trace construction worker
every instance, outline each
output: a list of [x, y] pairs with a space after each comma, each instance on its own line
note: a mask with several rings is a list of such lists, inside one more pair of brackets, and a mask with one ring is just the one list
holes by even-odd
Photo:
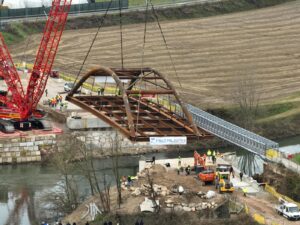
[[100, 90], [100, 94], [103, 95], [104, 95], [104, 92], [105, 90], [103, 86]]
[[231, 166], [229, 170], [229, 171], [233, 178], [234, 178], [234, 170], [232, 166]]
[[60, 106], [60, 111], [63, 111], [64, 102], [63, 104], [61, 101]]
[[127, 182], [128, 186], [131, 186], [132, 185], [132, 181], [131, 176], [128, 176], [127, 178]]
[[210, 149], [208, 149], [207, 154], [209, 160], [211, 160], [211, 157], [212, 153]]
[[185, 169], [186, 175], [190, 175], [190, 171], [191, 171], [190, 165], [188, 165]]
[[155, 166], [155, 155], [154, 157], [153, 155], [151, 164], [154, 164]]
[[214, 165], [216, 162], [216, 154], [215, 149], [212, 153], [212, 159]]
[[243, 176], [243, 172], [241, 171], [239, 175], [240, 175], [240, 181], [242, 181]]
[[215, 178], [215, 186], [217, 190], [219, 186], [219, 182], [220, 176], [219, 178], [219, 173], [218, 173]]

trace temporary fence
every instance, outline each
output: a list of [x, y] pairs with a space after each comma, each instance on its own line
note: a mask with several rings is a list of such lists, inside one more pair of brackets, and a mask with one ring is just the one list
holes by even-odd
[[[89, 12], [102, 11], [106, 10], [109, 6], [110, 5], [110, 9], [120, 9], [119, 2], [121, 2], [121, 8], [123, 9], [127, 9], [128, 7], [128, 0], [121, 0], [123, 1], [116, 0], [112, 0], [111, 4], [109, 0], [101, 2], [93, 3], [78, 4], [72, 5], [70, 10], [70, 14], [75, 13]], [[0, 11], [0, 18], [3, 19], [20, 18], [29, 17], [33, 17], [42, 16], [46, 14], [50, 11], [50, 7], [37, 7], [33, 8], [28, 8], [14, 9], [2, 8]]]

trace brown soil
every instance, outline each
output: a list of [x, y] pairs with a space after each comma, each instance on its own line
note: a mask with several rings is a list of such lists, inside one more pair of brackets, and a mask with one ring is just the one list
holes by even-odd
[[[207, 186], [201, 186], [200, 182], [192, 175], [187, 176], [183, 174], [177, 175], [177, 172], [174, 170], [166, 171], [164, 167], [157, 165], [150, 169], [151, 178], [153, 179], [153, 183], [156, 184], [166, 186], [170, 191], [174, 184], [182, 185], [188, 193], [188, 194], [181, 196], [177, 194], [171, 194], [166, 197], [159, 196], [156, 198], [160, 200], [160, 204], [164, 206], [164, 200], [172, 198], [174, 202], [193, 203], [198, 203], [203, 201], [208, 202], [212, 201], [218, 204], [224, 202], [224, 196], [219, 194], [214, 198], [210, 200], [203, 200], [195, 194], [201, 191], [206, 192], [209, 190], [214, 190], [214, 186], [209, 185]], [[131, 191], [127, 190], [122, 190], [122, 198], [123, 202], [120, 209], [117, 207], [116, 200], [116, 189], [112, 188], [111, 201], [112, 211], [117, 213], [121, 215], [132, 215], [139, 214], [139, 204], [144, 201], [145, 196], [132, 196]], [[101, 205], [98, 198], [92, 197], [71, 214], [66, 217], [64, 221], [84, 222], [84, 220], [81, 220], [81, 216], [86, 212], [86, 208], [84, 205], [90, 202], [96, 202], [96, 204]], [[144, 184], [149, 184], [146, 178], [142, 178], [133, 182], [133, 187], [140, 187]]]
[[247, 197], [242, 197], [244, 196], [240, 195], [240, 199], [247, 205], [251, 214], [256, 213], [257, 213], [265, 217], [265, 220], [266, 224], [270, 225], [277, 224], [284, 224], [288, 225], [291, 224], [295, 224], [295, 221], [290, 221], [283, 217], [277, 214], [277, 213], [274, 208], [277, 203], [278, 205], [278, 201], [267, 193], [262, 193], [257, 195], [253, 196], [248, 195]]
[[[205, 192], [209, 190], [215, 190], [213, 185], [209, 185], [203, 187], [197, 179], [192, 175], [188, 176], [183, 175], [177, 175], [176, 171], [173, 170], [167, 171], [161, 166], [155, 166], [151, 171], [151, 176], [155, 184], [163, 185], [170, 189], [175, 184], [182, 185], [191, 194], [186, 194], [182, 196], [176, 194], [172, 194], [167, 197], [158, 197], [162, 205], [164, 205], [164, 201], [171, 198], [175, 201], [189, 203], [198, 203], [202, 201], [213, 201], [220, 204], [224, 201], [225, 194], [219, 194], [214, 198], [210, 200], [203, 200], [194, 194], [200, 191]], [[238, 199], [238, 201], [246, 204], [251, 215], [257, 213], [264, 216], [266, 220], [266, 224], [296, 224], [292, 221], [289, 221], [277, 214], [274, 208], [275, 204], [277, 204], [277, 200], [266, 192], [261, 192], [255, 195], [249, 195], [245, 198], [240, 191], [236, 190], [231, 196], [232, 199]], [[133, 197], [129, 190], [123, 190], [122, 194], [123, 198], [123, 202], [119, 210], [116, 206], [116, 193], [114, 188], [112, 194], [112, 204], [113, 212], [116, 212], [120, 215], [139, 215], [139, 204], [143, 201], [145, 196], [141, 196]], [[81, 221], [80, 217], [85, 212], [86, 208], [82, 205], [74, 212], [65, 219], [65, 221], [74, 221], [79, 222]], [[149, 184], [144, 177], [134, 182], [134, 187], [140, 187], [144, 184]], [[196, 213], [190, 213], [188, 217], [191, 221], [200, 221]], [[99, 204], [98, 198], [92, 198], [88, 201], [95, 201]], [[233, 221], [234, 217], [232, 217]]]
[[[194, 104], [208, 107], [231, 102], [231, 97], [238, 78], [251, 75], [258, 81], [262, 99], [272, 100], [290, 95], [298, 92], [300, 80], [300, 64], [298, 63], [300, 55], [300, 48], [297, 41], [300, 33], [300, 19], [297, 15], [300, 2], [294, 1], [283, 5], [257, 10], [199, 19], [191, 19], [167, 22], [161, 23], [182, 87], [181, 88], [172, 68], [171, 62], [156, 23], [148, 24], [144, 66], [153, 67], [166, 74], [181, 93], [188, 97], [188, 101]], [[55, 65], [55, 67], [72, 74], [76, 74], [84, 58], [97, 29], [78, 30], [66, 31], [63, 36]], [[89, 69], [100, 64], [111, 67], [120, 67], [120, 35], [119, 26], [102, 28], [86, 64], [85, 70]], [[125, 67], [141, 67], [142, 43], [144, 24], [139, 24], [124, 26], [123, 32], [124, 46], [124, 59]], [[30, 41], [26, 54], [33, 60], [41, 35], [34, 35]], [[12, 47], [14, 57], [22, 56], [26, 45], [22, 43]]]

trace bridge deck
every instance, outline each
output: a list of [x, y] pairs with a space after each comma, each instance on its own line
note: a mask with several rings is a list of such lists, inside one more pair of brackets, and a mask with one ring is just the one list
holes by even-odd
[[197, 136], [188, 124], [185, 119], [173, 113], [164, 107], [145, 99], [140, 99], [133, 97], [129, 97], [129, 105], [133, 116], [135, 132], [135, 136], [130, 135], [129, 125], [126, 114], [125, 105], [122, 96], [72, 96], [67, 100], [92, 113], [112, 126], [118, 129], [130, 139], [137, 141], [149, 141], [149, 137], [170, 136], [185, 136], [189, 139], [207, 138], [212, 136], [209, 133], [199, 128], [200, 136]]

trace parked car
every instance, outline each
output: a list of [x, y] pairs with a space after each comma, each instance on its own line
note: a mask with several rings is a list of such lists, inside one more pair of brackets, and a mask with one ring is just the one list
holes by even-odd
[[9, 121], [0, 119], [0, 131], [4, 133], [14, 133], [15, 131], [14, 125]]
[[74, 84], [69, 82], [67, 83], [65, 83], [64, 86], [64, 91], [68, 92], [71, 91], [71, 90], [74, 86]]
[[51, 78], [59, 78], [59, 71], [57, 70], [52, 70], [49, 75]]
[[289, 220], [300, 220], [300, 212], [298, 206], [296, 204], [287, 202], [286, 201], [282, 201], [280, 205], [275, 206], [275, 208], [278, 214], [281, 215]]
[[[69, 92], [71, 91], [74, 86], [74, 83], [70, 82], [66, 83], [64, 85], [64, 91]], [[81, 92], [81, 88], [77, 90], [76, 93], [80, 93]]]

